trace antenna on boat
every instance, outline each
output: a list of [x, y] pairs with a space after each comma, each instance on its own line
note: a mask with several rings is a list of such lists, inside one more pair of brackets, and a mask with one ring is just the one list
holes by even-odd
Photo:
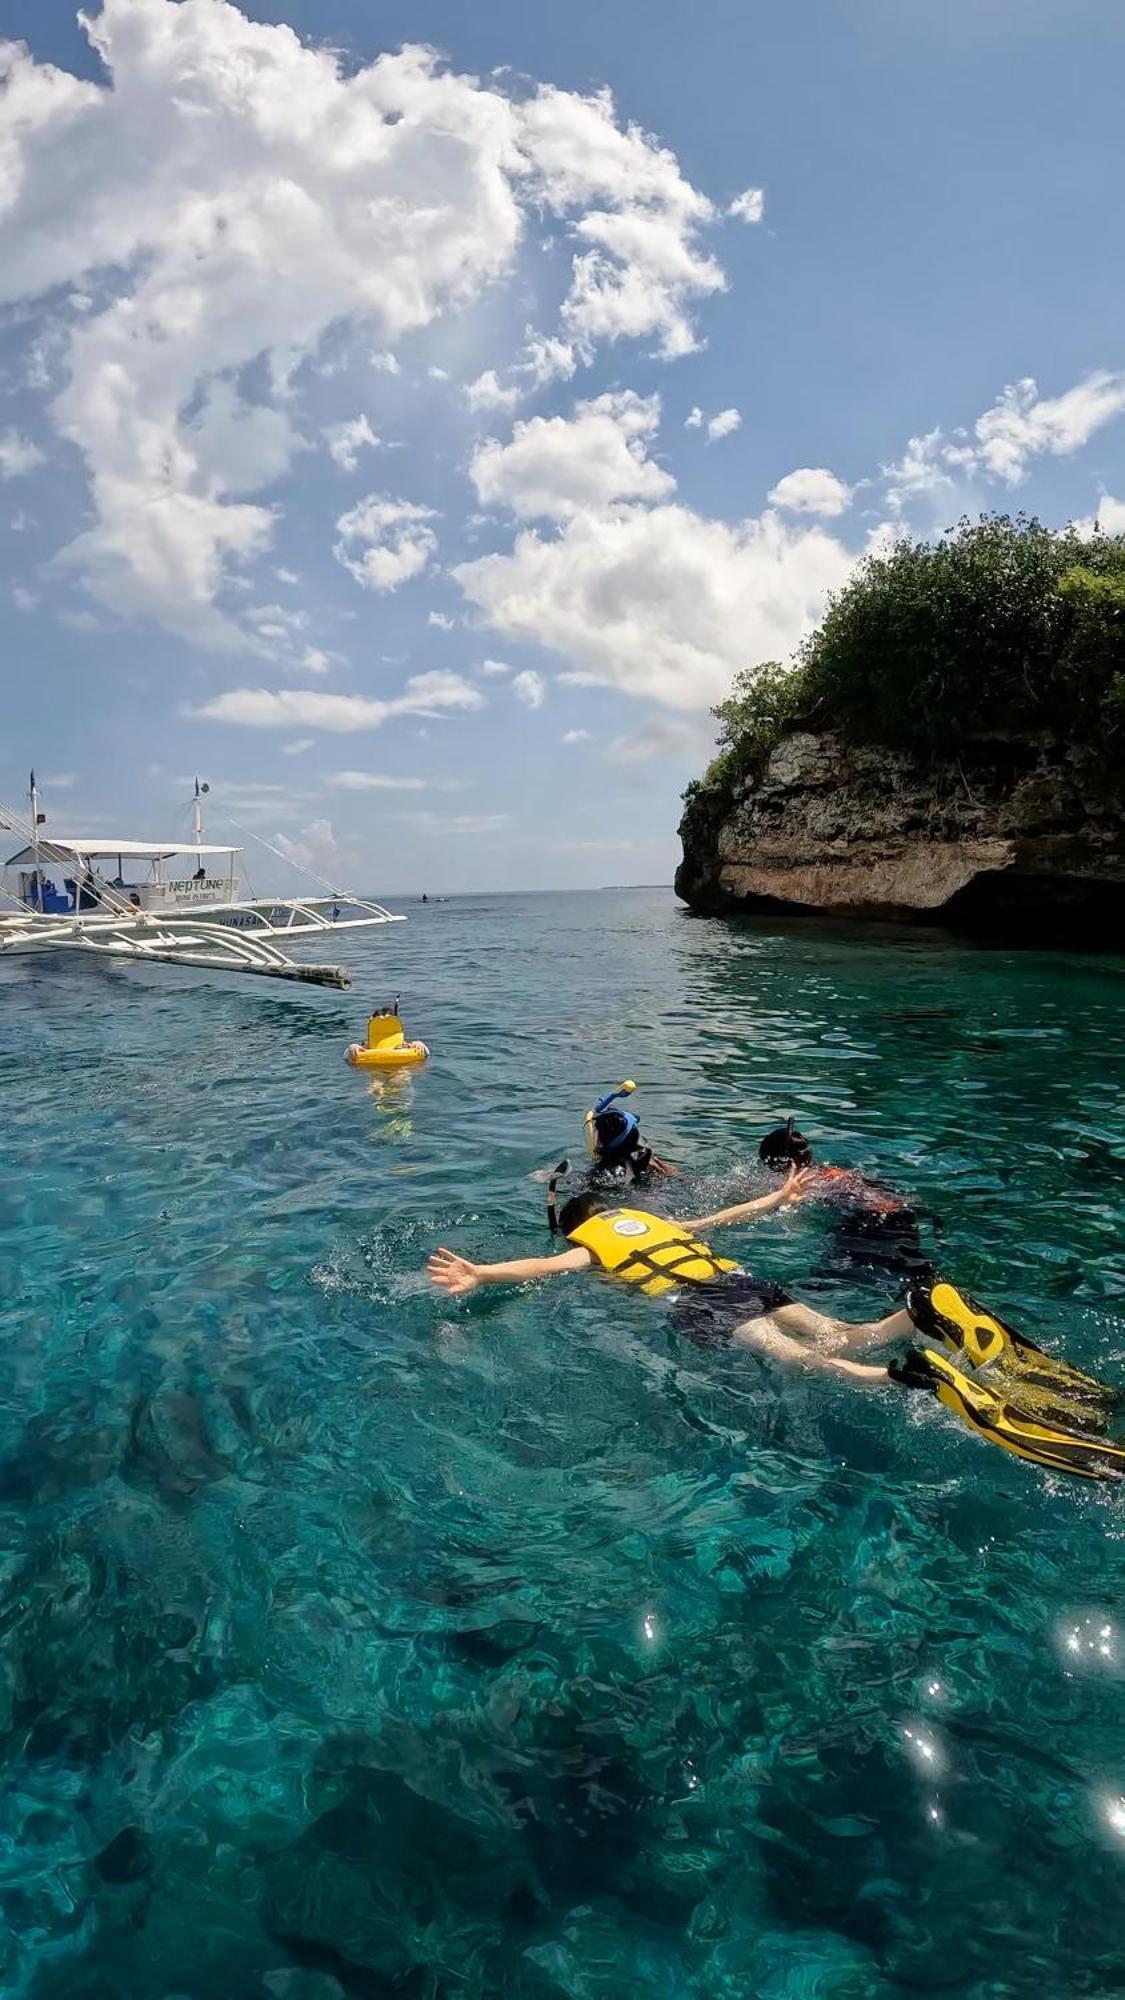
[[194, 781], [194, 795], [193, 804], [195, 843], [197, 847], [201, 847], [203, 840], [203, 827], [201, 797], [209, 793], [210, 787], [206, 781], [201, 782], [197, 775]]

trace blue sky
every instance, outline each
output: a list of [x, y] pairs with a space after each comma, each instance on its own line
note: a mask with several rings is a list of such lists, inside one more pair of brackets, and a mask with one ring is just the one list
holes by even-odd
[[[67, 0], [7, 0], [9, 86], [0, 117], [0, 643], [5, 670], [0, 798], [17, 799], [35, 763], [54, 830], [157, 835], [179, 827], [192, 774], [212, 783], [213, 836], [244, 826], [341, 884], [388, 892], [667, 880], [675, 863], [679, 791], [707, 757], [710, 709], [740, 665], [787, 653], [871, 542], [996, 506], [1125, 527], [1125, 287], [1112, 220], [1123, 152], [1118, 99], [1125, 23], [1099, 0], [951, 0], [929, 11], [890, 0], [533, 7], [306, 0], [238, 9], [220, 0], [109, 0], [86, 35]], [[293, 886], [279, 861], [253, 867], [261, 886]]]

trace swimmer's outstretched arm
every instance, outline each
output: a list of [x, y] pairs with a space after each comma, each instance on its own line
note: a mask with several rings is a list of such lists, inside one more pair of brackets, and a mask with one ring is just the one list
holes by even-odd
[[555, 1256], [526, 1258], [488, 1264], [473, 1262], [444, 1247], [439, 1248], [428, 1260], [427, 1271], [432, 1283], [454, 1296], [463, 1296], [485, 1284], [516, 1283], [535, 1278], [553, 1276], [558, 1273], [588, 1269], [593, 1261], [585, 1247], [577, 1246]]
[[806, 1169], [798, 1170], [791, 1166], [784, 1184], [770, 1194], [728, 1207], [706, 1216], [685, 1221], [683, 1227], [696, 1231], [745, 1220], [767, 1214], [785, 1205], [803, 1200], [812, 1178], [812, 1170]]

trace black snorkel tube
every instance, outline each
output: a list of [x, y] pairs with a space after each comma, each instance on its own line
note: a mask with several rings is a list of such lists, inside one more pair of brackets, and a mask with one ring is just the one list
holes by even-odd
[[570, 1163], [568, 1158], [563, 1158], [554, 1169], [548, 1181], [546, 1205], [548, 1226], [552, 1235], [558, 1234], [557, 1205], [557, 1186], [560, 1179], [570, 1171]]

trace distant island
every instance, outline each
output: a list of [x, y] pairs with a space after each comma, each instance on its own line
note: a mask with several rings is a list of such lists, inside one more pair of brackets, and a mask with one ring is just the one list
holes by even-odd
[[1035, 519], [994, 516], [961, 523], [934, 543], [901, 538], [888, 552], [867, 557], [790, 664], [768, 661], [738, 675], [730, 698], [716, 709], [720, 748], [706, 774], [686, 791], [676, 893], [694, 909], [709, 913], [795, 910], [949, 920], [1034, 939], [1062, 930], [1099, 950], [1125, 946], [1125, 536], [1051, 531]]

